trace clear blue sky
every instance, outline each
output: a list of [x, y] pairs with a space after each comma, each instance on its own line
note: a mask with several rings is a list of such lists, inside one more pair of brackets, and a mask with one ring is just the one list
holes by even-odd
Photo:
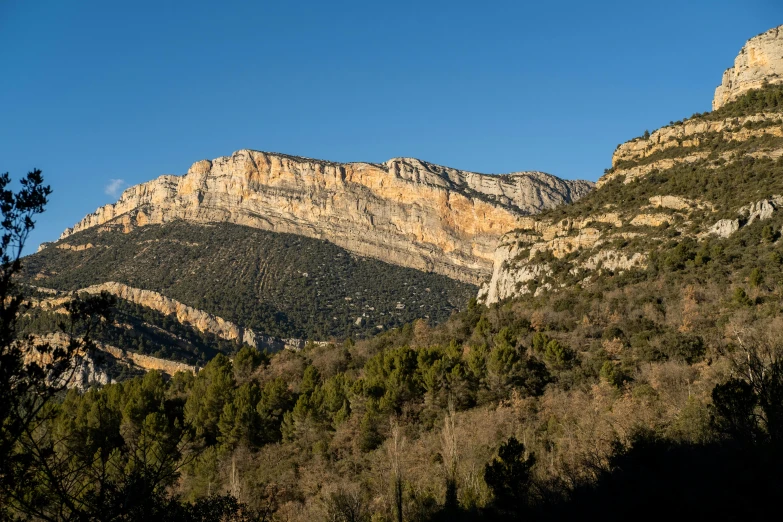
[[18, 177], [34, 167], [41, 168], [55, 192], [30, 244], [56, 239], [60, 232], [100, 206], [115, 200], [106, 186], [142, 183], [165, 173], [183, 174], [192, 162], [250, 148], [341, 161], [382, 161], [395, 156], [411, 156], [462, 169], [493, 173], [538, 169], [567, 178], [598, 179], [618, 143], [692, 113], [709, 110], [714, 88], [746, 39], [783, 22], [783, 3], [779, 0], [706, 0], [641, 2], [573, 1], [424, 1], [152, 2], [0, 0], [0, 170]]

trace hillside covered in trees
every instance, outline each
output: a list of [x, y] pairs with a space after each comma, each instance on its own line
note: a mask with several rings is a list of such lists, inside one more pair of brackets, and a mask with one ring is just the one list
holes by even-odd
[[[0, 466], [0, 520], [312, 521], [571, 520], [626, 520], [630, 518], [732, 520], [778, 518], [783, 447], [783, 89], [774, 83], [730, 93], [713, 113], [696, 114], [618, 146], [597, 189], [575, 203], [519, 220], [520, 227], [505, 234], [497, 250], [492, 278], [480, 291], [438, 276], [355, 257], [327, 242], [227, 225], [194, 226], [178, 222], [134, 228], [126, 234], [93, 227], [20, 261], [21, 247], [51, 192], [34, 170], [13, 194], [8, 175], [0, 177]], [[108, 280], [157, 292], [209, 313], [278, 336], [298, 336], [326, 341], [271, 354], [225, 335], [221, 339], [171, 315], [100, 292], [61, 294]], [[127, 373], [105, 386], [76, 389], [67, 385], [98, 339], [144, 353], [197, 363], [198, 371]], [[60, 329], [71, 335], [65, 346], [49, 346], [38, 336]]]
[[127, 234], [114, 230], [88, 229], [24, 259], [25, 278], [31, 285], [65, 291], [76, 291], [92, 285], [113, 281], [137, 288], [155, 291], [192, 307], [275, 337], [323, 340], [362, 337], [421, 318], [426, 318], [434, 323], [442, 321], [475, 294], [476, 287], [440, 275], [392, 265], [373, 259], [359, 257], [328, 242], [290, 234], [280, 234], [227, 223], [204, 225], [176, 222], [137, 228]]
[[[72, 390], [59, 397], [39, 425], [39, 443], [50, 449], [31, 471], [40, 490], [14, 490], [14, 508], [32, 514], [110, 512], [142, 490], [159, 499], [144, 508], [160, 514], [207, 508], [262, 520], [346, 520], [561, 519], [621, 519], [632, 509], [663, 517], [675, 508], [695, 519], [743, 519], [767, 514], [780, 483], [783, 393], [783, 300], [782, 213], [771, 212], [762, 219], [746, 220], [728, 237], [690, 233], [691, 222], [674, 219], [667, 227], [635, 229], [639, 235], [621, 246], [646, 255], [647, 264], [626, 270], [597, 269], [593, 276], [484, 305], [473, 299], [442, 323], [420, 319], [366, 339], [341, 341], [270, 355], [239, 345], [213, 357], [197, 374], [179, 373], [168, 379], [156, 372], [84, 392]], [[713, 176], [733, 182], [731, 194], [715, 190], [713, 219], [736, 215], [748, 198], [774, 197], [781, 158], [757, 160], [744, 148], [721, 165], [691, 164], [686, 177], [677, 165], [628, 182], [611, 180], [573, 207], [552, 215], [573, 216], [611, 200], [632, 206], [636, 194], [692, 194], [706, 201]], [[76, 288], [89, 282], [86, 269], [46, 275], [52, 286]], [[776, 100], [775, 95], [752, 92], [721, 110], [759, 110], [747, 97]], [[568, 259], [550, 256], [551, 278], [569, 277]], [[152, 272], [141, 268], [127, 271], [128, 282]], [[147, 228], [133, 233], [159, 234], [166, 229]], [[729, 139], [720, 150], [745, 144]], [[31, 262], [27, 277], [42, 270]]]

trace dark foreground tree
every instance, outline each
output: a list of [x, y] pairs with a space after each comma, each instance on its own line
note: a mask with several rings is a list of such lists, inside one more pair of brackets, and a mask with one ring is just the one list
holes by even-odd
[[672, 518], [687, 520], [724, 521], [763, 520], [779, 518], [778, 493], [783, 484], [780, 472], [781, 459], [779, 451], [767, 445], [744, 446], [727, 442], [717, 442], [702, 444], [680, 443], [648, 435], [640, 435], [628, 448], [620, 448], [610, 459], [610, 466], [599, 474], [595, 483], [580, 486], [566, 495], [560, 504], [545, 506], [539, 511], [543, 520], [625, 521], [634, 518], [649, 520]]
[[25, 345], [16, 339], [16, 321], [23, 301], [14, 284], [14, 278], [20, 267], [20, 259], [25, 242], [34, 225], [33, 217], [42, 212], [52, 189], [44, 185], [40, 170], [33, 170], [21, 182], [22, 188], [17, 194], [8, 188], [11, 182], [8, 172], [0, 176], [0, 209], [2, 213], [0, 245], [0, 506], [7, 506], [5, 496], [13, 479], [13, 470], [22, 456], [14, 454], [18, 441], [26, 432], [54, 390], [46, 385], [46, 375], [58, 367], [57, 363], [68, 356], [63, 350], [47, 350], [46, 345], [39, 348], [41, 362], [26, 360]]
[[494, 496], [494, 504], [501, 512], [522, 513], [528, 504], [528, 495], [531, 483], [530, 471], [535, 461], [532, 455], [525, 457], [525, 446], [515, 438], [511, 437], [499, 448], [498, 457], [486, 465], [484, 475], [485, 481], [492, 491]]

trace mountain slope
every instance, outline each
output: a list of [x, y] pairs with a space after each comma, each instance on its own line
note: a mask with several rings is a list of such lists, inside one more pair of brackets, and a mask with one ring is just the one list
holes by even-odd
[[438, 273], [476, 285], [490, 273], [493, 251], [500, 235], [515, 227], [520, 217], [578, 199], [590, 191], [594, 184], [583, 181], [568, 181], [538, 172], [493, 176], [461, 171], [407, 158], [392, 159], [383, 164], [355, 163], [342, 164], [242, 149], [231, 156], [196, 162], [184, 176], [167, 176], [127, 189], [118, 202], [101, 208], [64, 233], [61, 238], [98, 226], [112, 226], [127, 231], [137, 226], [165, 223], [178, 219], [196, 223], [227, 222], [271, 231], [291, 233], [327, 240], [356, 254], [373, 257], [389, 263]]
[[496, 253], [492, 279], [482, 289], [481, 295], [490, 303], [514, 296], [547, 291], [577, 284], [587, 287], [603, 274], [646, 271], [673, 249], [703, 250], [745, 228], [762, 232], [772, 246], [779, 236], [779, 209], [783, 199], [783, 85], [768, 85], [762, 89], [750, 91], [712, 113], [695, 115], [620, 146], [613, 155], [613, 166], [598, 182], [598, 189], [577, 203], [525, 219], [517, 230], [504, 236]]
[[[81, 395], [69, 394], [55, 425], [71, 437], [54, 451], [97, 476], [106, 466], [97, 456], [138, 451], [142, 421], [159, 412], [172, 421], [160, 434], [180, 434], [179, 426], [194, 426], [199, 454], [184, 452], [179, 462], [191, 462], [171, 484], [185, 499], [240, 492], [248, 507], [288, 520], [361, 519], [389, 520], [402, 513], [411, 520], [546, 520], [627, 518], [629, 512], [696, 513], [696, 518], [741, 520], [774, 512], [780, 475], [783, 332], [783, 146], [780, 142], [783, 87], [772, 83], [744, 93], [712, 113], [696, 115], [620, 146], [598, 189], [576, 203], [519, 220], [520, 228], [506, 235], [496, 254], [492, 283], [482, 290], [491, 306], [481, 306], [475, 301], [434, 328], [422, 322], [343, 346], [315, 345], [255, 360], [253, 349], [233, 359], [215, 357], [195, 376], [180, 374], [167, 381], [154, 374]], [[185, 253], [169, 259], [152, 246], [168, 241], [194, 249], [193, 224], [180, 222], [137, 228], [126, 234], [94, 228], [69, 237], [41, 254], [57, 256], [29, 278], [80, 287], [88, 252], [107, 251], [105, 277], [164, 278], [154, 264], [188, 269]], [[112, 272], [112, 252], [137, 255], [144, 268]], [[208, 249], [236, 243], [228, 225], [219, 226], [214, 240], [199, 236]], [[95, 411], [106, 411], [111, 421], [97, 447], [84, 433], [95, 433]], [[217, 262], [231, 268], [243, 266], [222, 252]], [[214, 264], [201, 280], [206, 285], [219, 264]]]
[[455, 309], [464, 305], [475, 291], [475, 287], [440, 275], [392, 265], [374, 259], [358, 257], [328, 242], [290, 234], [276, 233], [228, 223], [197, 225], [180, 220], [168, 223], [135, 228], [128, 233], [92, 228], [75, 234], [25, 259], [24, 271], [31, 284], [63, 291], [74, 291], [110, 282], [161, 294], [138, 303], [155, 309], [154, 301], [169, 298], [236, 324], [239, 329], [254, 329], [256, 336], [325, 340], [331, 337], [365, 336], [424, 316], [434, 322], [442, 321]]

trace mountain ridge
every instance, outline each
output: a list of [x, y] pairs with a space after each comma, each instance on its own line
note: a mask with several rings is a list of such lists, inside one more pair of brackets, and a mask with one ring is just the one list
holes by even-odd
[[180, 219], [197, 223], [226, 222], [267, 230], [292, 233], [328, 240], [352, 252], [402, 266], [438, 273], [476, 285], [490, 273], [492, 252], [499, 237], [514, 226], [520, 217], [580, 198], [593, 189], [593, 182], [564, 180], [541, 172], [519, 172], [503, 175], [490, 175], [452, 169], [412, 158], [394, 158], [382, 164], [364, 163], [339, 163], [243, 149], [229, 156], [195, 162], [183, 176], [169, 175], [126, 189], [116, 203], [103, 206], [62, 233], [60, 240], [92, 227], [116, 227], [126, 231], [138, 226]]

